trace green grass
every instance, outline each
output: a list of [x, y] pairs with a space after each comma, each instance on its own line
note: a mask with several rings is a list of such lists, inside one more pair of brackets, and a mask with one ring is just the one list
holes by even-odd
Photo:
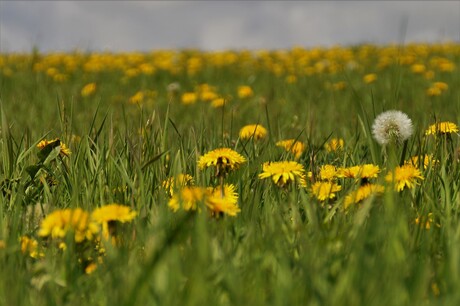
[[[0, 141], [0, 239], [4, 245], [0, 247], [0, 305], [389, 305], [458, 305], [460, 301], [460, 179], [458, 134], [439, 138], [424, 136], [426, 128], [436, 121], [460, 122], [460, 46], [409, 46], [398, 51], [401, 58], [412, 56], [435, 74], [433, 80], [412, 72], [411, 65], [394, 58], [389, 66], [378, 68], [378, 62], [391, 47], [360, 46], [332, 51], [292, 51], [286, 55], [270, 52], [271, 62], [284, 67], [279, 75], [262, 55], [248, 59], [244, 52], [234, 53], [239, 60], [219, 67], [208, 54], [193, 51], [178, 52], [175, 67], [162, 70], [157, 62], [155, 73], [125, 78], [123, 72], [142, 63], [155, 63], [155, 55], [145, 54], [139, 59], [125, 60], [124, 69], [104, 69], [98, 72], [84, 71], [91, 54], [69, 55], [76, 58], [76, 69], [65, 70], [66, 60], [53, 61], [43, 54], [0, 55], [1, 136]], [[385, 193], [343, 210], [345, 195], [356, 187], [350, 180], [337, 179], [342, 188], [336, 198], [322, 203], [311, 195], [310, 188], [279, 188], [270, 181], [257, 178], [264, 162], [294, 159], [274, 144], [281, 139], [294, 138], [304, 143], [307, 149], [297, 162], [316, 174], [321, 165], [349, 166], [370, 163], [378, 164], [382, 171], [376, 181], [385, 185], [386, 165], [380, 147], [372, 137], [371, 126], [376, 115], [387, 109], [397, 109], [407, 113], [414, 123], [414, 134], [409, 140], [404, 158], [431, 153], [440, 162], [420, 171], [425, 178], [413, 189], [394, 192], [388, 187]], [[85, 251], [68, 236], [66, 251], [59, 250], [53, 241], [37, 236], [43, 217], [56, 210], [77, 207], [90, 211], [109, 203], [125, 204], [138, 212], [138, 217], [119, 228], [123, 242], [118, 248], [108, 244], [101, 262], [92, 274], [85, 274], [79, 259]], [[222, 146], [233, 148], [247, 158], [247, 163], [227, 177], [226, 182], [236, 185], [241, 211], [236, 217], [211, 218], [206, 212], [171, 212], [162, 182], [176, 173], [189, 173], [198, 186], [218, 185], [212, 170], [199, 170], [196, 164], [200, 155]], [[212, 108], [209, 102], [198, 101], [195, 105], [181, 105], [180, 95], [204, 83], [217, 87], [216, 91], [228, 101], [224, 108]], [[267, 138], [257, 143], [238, 138], [238, 131], [243, 125], [259, 123], [269, 130]], [[357, 69], [308, 73], [305, 69], [325, 60], [345, 66], [347, 56], [359, 65]], [[59, 148], [42, 153], [36, 146], [40, 140], [57, 138], [69, 146], [73, 153], [69, 157], [59, 156]], [[36, 237], [45, 256], [36, 260], [21, 251], [20, 236]], [[138, 90], [155, 90], [156, 97], [137, 106], [127, 102]], [[324, 142], [337, 137], [345, 139], [344, 151], [328, 153], [323, 148]], [[435, 80], [446, 83], [450, 87], [439, 96], [427, 96], [426, 91]], [[45, 71], [54, 66], [68, 75], [67, 82], [55, 82]], [[201, 58], [204, 64], [195, 74], [187, 73], [187, 61], [193, 57]], [[237, 97], [237, 87], [241, 85], [251, 85], [255, 95], [244, 100]], [[452, 71], [443, 71], [432, 61], [439, 58], [447, 59], [457, 67]], [[91, 82], [97, 83], [97, 91], [86, 98], [81, 95], [82, 86]], [[428, 229], [414, 221], [419, 217], [426, 217], [430, 212], [433, 220]], [[366, 84], [361, 80], [365, 74], [374, 72], [379, 76], [375, 83]], [[167, 86], [175, 81], [181, 86], [175, 97], [168, 94]], [[332, 90], [330, 84], [346, 81], [346, 89]], [[286, 75], [297, 76], [296, 83], [286, 83]], [[58, 183], [45, 181], [45, 172]], [[302, 54], [308, 57], [307, 64], [301, 64]], [[45, 68], [37, 70], [36, 63], [45, 63]]]

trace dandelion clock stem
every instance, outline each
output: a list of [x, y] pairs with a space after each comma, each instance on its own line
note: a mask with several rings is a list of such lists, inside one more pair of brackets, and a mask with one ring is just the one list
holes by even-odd
[[222, 176], [220, 176], [220, 183], [221, 193], [221, 197], [223, 198], [225, 194], [224, 187], [224, 177]]
[[388, 169], [393, 169], [399, 165], [398, 157], [397, 154], [397, 150], [398, 152], [396, 145], [392, 143], [388, 144], [390, 145], [385, 146], [386, 164]]
[[402, 166], [404, 164], [406, 152], [407, 152], [408, 141], [406, 141], [408, 140], [404, 141], [403, 148], [400, 159], [399, 164], [399, 166]]

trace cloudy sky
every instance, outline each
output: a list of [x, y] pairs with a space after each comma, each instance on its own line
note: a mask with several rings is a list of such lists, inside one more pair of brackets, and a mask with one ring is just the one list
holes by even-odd
[[198, 48], [208, 50], [232, 49], [287, 48], [294, 46], [323, 46], [355, 44], [366, 42], [377, 43], [425, 42], [454, 41], [460, 42], [460, 1], [4, 1], [0, 0], [0, 51], [30, 51], [34, 45], [42, 51], [83, 49], [82, 50], [144, 51], [163, 48]]

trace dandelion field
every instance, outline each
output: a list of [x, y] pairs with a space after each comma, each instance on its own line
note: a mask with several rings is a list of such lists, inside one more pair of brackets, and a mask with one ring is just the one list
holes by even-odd
[[0, 305], [450, 305], [460, 303], [460, 150], [458, 124], [460, 120], [460, 44], [371, 45], [306, 49], [206, 52], [194, 50], [168, 50], [145, 53], [56, 53], [0, 54], [0, 99], [1, 106], [0, 169]]

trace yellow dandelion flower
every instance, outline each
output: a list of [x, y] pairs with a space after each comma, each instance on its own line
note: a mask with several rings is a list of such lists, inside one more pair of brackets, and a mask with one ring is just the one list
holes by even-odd
[[288, 140], [283, 140], [276, 143], [276, 145], [283, 148], [294, 155], [296, 159], [299, 159], [305, 149], [305, 145], [301, 142], [293, 139], [286, 139]]
[[288, 75], [285, 80], [286, 80], [286, 83], [291, 84], [296, 83], [297, 81], [297, 76], [295, 75]]
[[225, 184], [223, 189], [223, 191], [221, 187], [211, 188], [207, 188], [207, 196], [205, 202], [206, 205], [213, 215], [217, 216], [222, 213], [231, 216], [236, 216], [241, 210], [238, 205], [238, 195], [235, 191], [235, 186], [231, 184]]
[[192, 210], [197, 210], [197, 205], [204, 200], [206, 193], [206, 189], [201, 187], [189, 186], [191, 187], [186, 187], [182, 188], [179, 192], [174, 194], [170, 200], [169, 199], [168, 205], [174, 212], [178, 211], [181, 206], [183, 210], [187, 211]]
[[429, 80], [433, 79], [435, 75], [434, 71], [430, 70], [428, 72], [427, 70], [424, 74], [424, 78], [428, 80]]
[[93, 262], [89, 263], [85, 268], [85, 274], [92, 274], [97, 268], [97, 264]]
[[222, 176], [229, 172], [229, 171], [234, 170], [240, 167], [240, 165], [246, 162], [245, 158], [237, 152], [229, 148], [219, 148], [211, 151], [200, 157], [198, 164], [199, 168], [202, 169], [212, 166], [216, 167], [217, 172], [216, 173], [217, 176]]
[[63, 251], [67, 250], [67, 246], [65, 242], [60, 242], [58, 246], [59, 249]]
[[333, 182], [327, 181], [318, 181], [312, 185], [311, 190], [312, 194], [320, 201], [324, 201], [328, 199], [332, 199], [335, 198], [336, 194], [335, 193], [341, 190], [341, 186]]
[[53, 79], [56, 83], [57, 82], [61, 83], [66, 81], [68, 78], [69, 77], [65, 74], [59, 73], [55, 75], [54, 74]]
[[363, 77], [363, 81], [367, 84], [369, 84], [374, 83], [377, 79], [377, 75], [374, 73], [370, 73], [372, 74], [368, 74]]
[[206, 83], [204, 83], [197, 86], [196, 91], [201, 93], [204, 92], [215, 92], [216, 90], [216, 88], [215, 87], [210, 85]]
[[96, 83], [89, 83], [84, 86], [81, 91], [81, 96], [83, 97], [87, 97], [93, 94], [96, 90]]
[[340, 138], [334, 138], [332, 139], [326, 143], [325, 144], [324, 146], [327, 152], [333, 152], [341, 150], [344, 148], [344, 140]]
[[377, 177], [380, 171], [380, 169], [378, 165], [370, 164], [366, 164], [362, 165], [354, 166], [346, 168], [342, 168], [338, 170], [338, 177], [353, 178], [368, 179]]
[[441, 95], [442, 91], [440, 88], [435, 87], [431, 87], [426, 90], [426, 94], [429, 96], [437, 96]]
[[[424, 169], [426, 169], [431, 165], [433, 165], [439, 162], [439, 161], [433, 158], [433, 154], [428, 154], [423, 156], [423, 165]], [[418, 167], [421, 159], [419, 156], [414, 156], [404, 162], [406, 163], [404, 164], [411, 164], [416, 167]]]
[[421, 64], [413, 64], [411, 67], [411, 71], [416, 74], [421, 74], [425, 72], [426, 70], [426, 69], [425, 65]]
[[459, 131], [458, 127], [455, 123], [449, 122], [440, 122], [429, 126], [430, 127], [426, 130], [425, 135], [450, 134], [453, 133], [458, 133]]
[[188, 174], [179, 174], [173, 177], [170, 177], [163, 181], [162, 184], [163, 188], [167, 190], [168, 193], [171, 197], [174, 193], [174, 190], [180, 187], [189, 186], [189, 185], [193, 185], [193, 177]]
[[200, 99], [203, 101], [209, 102], [207, 101], [212, 101], [218, 98], [218, 94], [210, 90], [206, 90], [201, 92], [200, 93]]
[[435, 296], [439, 296], [441, 292], [439, 287], [437, 283], [436, 282], [432, 282], [434, 283], [431, 283], [431, 288], [432, 292]]
[[254, 140], [258, 140], [266, 137], [267, 133], [267, 131], [262, 125], [256, 124], [257, 125], [251, 124], [253, 125], [247, 125], [240, 129], [239, 134], [239, 135], [241, 139], [250, 139], [252, 136]]
[[[124, 205], [116, 204], [109, 204], [98, 208], [93, 211], [91, 215], [91, 219], [98, 224], [102, 225], [102, 236], [107, 240], [111, 237], [116, 237], [117, 227], [117, 222], [123, 223], [130, 222], [137, 216], [137, 212], [132, 210], [130, 207]], [[114, 239], [112, 244], [117, 245], [117, 241], [118, 240]]]
[[91, 214], [91, 219], [97, 223], [101, 224], [112, 221], [119, 222], [123, 223], [130, 222], [137, 216], [137, 212], [133, 210], [128, 206], [117, 204], [109, 204], [98, 208], [94, 210]]
[[321, 180], [328, 180], [328, 181], [332, 180], [336, 178], [338, 173], [337, 174], [337, 169], [335, 166], [331, 165], [324, 165], [320, 167], [319, 176]]
[[434, 220], [433, 218], [433, 214], [431, 213], [427, 213], [429, 214], [425, 217], [419, 216], [415, 219], [415, 224], [422, 226], [420, 227], [426, 227], [424, 228], [428, 230], [431, 228], [431, 224], [432, 224]]
[[283, 161], [281, 162], [267, 162], [263, 164], [263, 172], [259, 174], [259, 179], [271, 178], [275, 184], [281, 187], [287, 186], [291, 183], [296, 181], [305, 187], [305, 171], [304, 167], [300, 164], [294, 161]]
[[350, 205], [358, 203], [366, 199], [372, 195], [375, 194], [380, 194], [384, 192], [384, 186], [377, 184], [365, 184], [361, 186], [357, 189], [358, 190], [352, 192], [345, 197], [344, 206], [346, 210]]
[[99, 229], [98, 225], [91, 221], [88, 213], [79, 208], [74, 209], [66, 209], [54, 211], [45, 218], [41, 223], [38, 235], [41, 237], [47, 237], [49, 236], [54, 239], [57, 238], [63, 238], [70, 232], [74, 233], [75, 242], [79, 243], [84, 241], [85, 239], [89, 240], [93, 239], [94, 234], [98, 233]]
[[148, 75], [152, 75], [155, 71], [155, 68], [150, 64], [146, 63], [142, 63], [139, 67], [140, 71], [144, 74]]
[[35, 258], [40, 258], [44, 257], [44, 253], [39, 251], [38, 248], [38, 244], [37, 240], [34, 239], [27, 236], [22, 236], [20, 239], [21, 248], [21, 252], [24, 254], [28, 254], [30, 257]]
[[129, 99], [129, 103], [132, 104], [142, 104], [142, 103], [144, 100], [144, 96], [145, 96], [143, 92], [141, 91], [139, 91], [131, 97]]
[[181, 100], [182, 104], [186, 105], [195, 104], [197, 100], [197, 94], [194, 92], [187, 92], [182, 95]]
[[217, 216], [221, 213], [226, 214], [230, 216], [236, 216], [241, 210], [238, 205], [233, 203], [226, 197], [211, 197], [206, 200], [206, 205], [210, 211], [211, 211], [212, 215]]
[[249, 86], [243, 85], [245, 86], [239, 86], [238, 89], [238, 97], [241, 99], [249, 98], [253, 96], [253, 91], [251, 87]]
[[44, 149], [47, 146], [51, 144], [54, 146], [60, 146], [60, 154], [68, 157], [72, 153], [70, 149], [66, 146], [66, 144], [61, 141], [59, 141], [61, 140], [57, 138], [53, 140], [43, 140], [38, 143], [37, 146], [40, 150]]
[[448, 88], [448, 84], [444, 82], [434, 82], [432, 86], [441, 90], [442, 91], [446, 91]]
[[424, 178], [421, 173], [417, 168], [410, 164], [406, 164], [398, 167], [393, 171], [388, 173], [384, 179], [388, 182], [393, 182], [395, 186], [395, 190], [399, 192], [403, 190], [406, 187], [410, 189], [414, 188], [418, 184], [418, 180], [423, 180]]
[[168, 203], [168, 206], [175, 212], [181, 208], [186, 211], [193, 210], [200, 210], [198, 206], [202, 202], [208, 209], [212, 215], [217, 217], [221, 214], [226, 214], [231, 216], [235, 216], [241, 211], [237, 204], [238, 200], [238, 195], [235, 191], [235, 185], [224, 184], [223, 188], [219, 187], [214, 188], [210, 187], [207, 188], [191, 186], [193, 187], [184, 187], [178, 193], [174, 194]]
[[219, 108], [224, 106], [225, 104], [225, 99], [223, 98], [218, 98], [213, 100], [212, 99], [211, 106], [214, 108]]
[[455, 70], [455, 64], [447, 59], [443, 58], [439, 58], [437, 63], [437, 67], [440, 71], [447, 72], [451, 72]]
[[340, 91], [345, 89], [347, 87], [347, 83], [343, 81], [340, 81], [332, 84], [332, 89], [336, 91]]

